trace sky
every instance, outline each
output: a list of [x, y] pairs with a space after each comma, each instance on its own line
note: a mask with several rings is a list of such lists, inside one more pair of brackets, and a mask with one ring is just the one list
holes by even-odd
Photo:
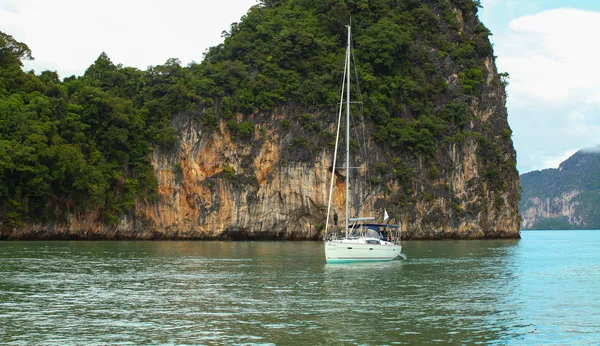
[[27, 44], [35, 58], [34, 62], [25, 62], [24, 70], [34, 69], [38, 73], [44, 70], [57, 71], [61, 78], [82, 74], [104, 51], [113, 62], [146, 70], [148, 66], [162, 65], [170, 58], [179, 58], [184, 66], [193, 61], [200, 62], [206, 49], [223, 41], [221, 35], [224, 30], [229, 30], [231, 23], [238, 22], [251, 6], [257, 4], [257, 0], [101, 0], [0, 0], [0, 30]]
[[594, 0], [481, 0], [483, 8], [478, 16], [493, 34], [490, 38], [494, 46], [498, 71], [510, 73], [507, 104], [509, 125], [513, 131], [513, 140], [517, 155], [517, 167], [521, 173], [547, 168], [557, 168], [559, 164], [580, 149], [595, 148], [600, 144], [600, 69], [597, 62], [600, 52], [598, 37], [600, 30], [600, 1]]
[[[480, 20], [491, 30], [498, 71], [510, 73], [507, 104], [509, 123], [513, 132], [513, 140], [517, 155], [517, 167], [520, 173], [547, 168], [554, 168], [578, 150], [598, 146], [600, 142], [600, 70], [596, 61], [600, 55], [600, 47], [597, 36], [600, 31], [600, 0], [481, 0]], [[38, 73], [47, 70], [57, 71], [62, 78], [82, 74], [104, 51], [113, 62], [145, 70], [149, 66], [164, 64], [169, 58], [179, 58], [184, 66], [193, 61], [200, 62], [206, 49], [222, 42], [221, 33], [242, 17], [257, 0], [227, 0], [211, 1], [173, 0], [0, 0], [0, 30], [27, 44], [36, 60], [25, 63], [24, 70], [34, 69]]]

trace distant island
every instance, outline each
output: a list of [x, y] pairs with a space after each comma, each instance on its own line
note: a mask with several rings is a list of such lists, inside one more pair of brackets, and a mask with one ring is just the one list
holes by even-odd
[[522, 196], [519, 207], [522, 218], [522, 229], [600, 229], [600, 167], [600, 145], [595, 148], [580, 150], [559, 165], [558, 169], [548, 169], [526, 173], [520, 176], [522, 191]]

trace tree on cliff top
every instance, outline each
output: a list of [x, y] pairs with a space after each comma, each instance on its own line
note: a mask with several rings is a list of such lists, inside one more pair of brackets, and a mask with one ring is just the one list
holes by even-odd
[[[214, 113], [226, 118], [233, 113], [271, 112], [287, 104], [287, 110], [300, 107], [311, 113], [335, 109], [338, 101], [338, 87], [345, 51], [345, 25], [352, 19], [356, 57], [363, 95], [365, 116], [378, 128], [375, 138], [388, 140], [396, 150], [406, 148], [418, 155], [432, 156], [437, 141], [462, 131], [467, 123], [467, 106], [473, 102], [480, 91], [488, 72], [483, 58], [492, 56], [492, 49], [488, 39], [489, 32], [476, 17], [478, 2], [471, 0], [378, 0], [374, 1], [312, 0], [263, 0], [260, 5], [251, 8], [241, 22], [232, 24], [222, 44], [209, 49], [201, 65], [191, 69], [197, 77], [196, 92], [210, 105], [214, 105]], [[457, 74], [459, 82], [452, 89], [446, 79]], [[454, 109], [465, 109], [464, 115], [454, 116]]]
[[25, 44], [14, 39], [12, 36], [0, 31], [0, 67], [7, 67], [13, 65], [22, 66], [21, 60], [34, 60], [34, 59], [28, 46]]

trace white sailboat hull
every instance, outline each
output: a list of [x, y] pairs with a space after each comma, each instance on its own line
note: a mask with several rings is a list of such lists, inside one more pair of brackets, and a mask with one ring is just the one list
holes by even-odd
[[364, 239], [342, 239], [340, 240], [330, 240], [325, 242], [325, 254], [327, 263], [363, 262], [374, 261], [390, 261], [395, 259], [401, 255], [401, 245], [389, 242]]

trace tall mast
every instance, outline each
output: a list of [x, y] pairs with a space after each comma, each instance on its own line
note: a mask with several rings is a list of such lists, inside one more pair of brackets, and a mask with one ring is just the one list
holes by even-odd
[[345, 232], [346, 238], [348, 237], [349, 219], [349, 190], [350, 168], [350, 145], [349, 141], [350, 135], [350, 131], [349, 127], [350, 121], [350, 60], [351, 38], [351, 29], [350, 25], [347, 26], [348, 32], [347, 53], [346, 60], [347, 58], [346, 65], [347, 69], [346, 74], [347, 79], [346, 88], [346, 179], [345, 183], [346, 197], [346, 213]]

